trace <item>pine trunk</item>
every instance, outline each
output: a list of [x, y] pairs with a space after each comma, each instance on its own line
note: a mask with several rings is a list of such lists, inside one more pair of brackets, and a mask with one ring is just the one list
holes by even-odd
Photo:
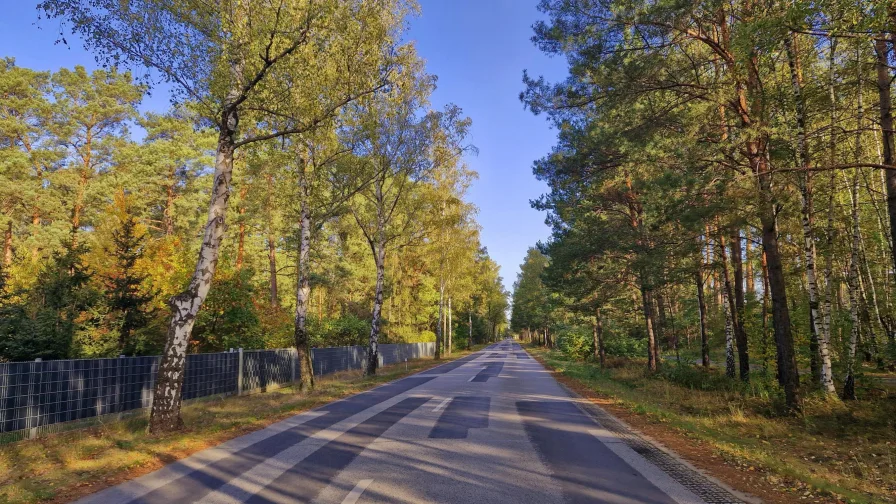
[[698, 266], [695, 271], [695, 282], [697, 290], [699, 324], [699, 328], [701, 344], [701, 364], [707, 370], [710, 366], [708, 334], [706, 324], [706, 307], [704, 289], [704, 281], [702, 273], [702, 267]]
[[737, 323], [734, 328], [734, 335], [738, 354], [739, 376], [742, 381], [749, 382], [750, 367], [747, 335], [745, 325], [745, 307], [744, 274], [740, 232], [738, 229], [732, 238], [731, 245], [731, 256], [733, 269], [734, 291], [734, 319]]
[[595, 319], [593, 335], [594, 356], [598, 361], [601, 368], [605, 368], [605, 351], [603, 337], [602, 319], [600, 307], [599, 306], [595, 308]]
[[768, 169], [763, 153], [758, 160], [761, 197], [760, 219], [762, 224], [762, 238], [768, 272], [768, 289], [770, 294], [772, 309], [772, 320], [776, 349], [779, 382], [784, 389], [786, 405], [792, 411], [800, 411], [799, 378], [791, 326], [789, 307], [787, 303], [786, 282], [779, 248], [775, 204], [771, 182], [771, 174]]
[[[883, 164], [887, 166], [894, 166], [894, 122], [892, 112], [891, 90], [892, 80], [890, 69], [890, 56], [891, 50], [886, 40], [886, 34], [879, 34], [875, 41], [875, 51], [877, 59], [877, 82], [880, 112], [880, 125], [882, 133]], [[885, 179], [887, 198], [887, 205], [890, 228], [892, 258], [894, 265], [896, 265], [896, 246], [892, 243], [896, 238], [896, 170], [889, 169], [885, 171]]]
[[641, 291], [642, 297], [642, 306], [648, 340], [647, 344], [648, 354], [648, 371], [655, 372], [658, 368], [656, 346], [656, 338], [653, 325], [652, 304], [652, 297], [649, 290], [642, 283]]
[[750, 295], [752, 300], [755, 295], [755, 276], [753, 266], [753, 261], [751, 253], [752, 245], [752, 238], [750, 228], [746, 227], [744, 231], [745, 238], [744, 242], [745, 246], [744, 251], [744, 264], [746, 284], [746, 293]]

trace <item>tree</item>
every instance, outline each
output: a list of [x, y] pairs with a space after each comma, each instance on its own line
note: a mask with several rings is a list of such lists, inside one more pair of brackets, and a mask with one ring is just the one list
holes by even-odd
[[[195, 318], [210, 288], [218, 260], [236, 149], [250, 143], [310, 131], [356, 98], [379, 90], [390, 72], [406, 4], [398, 2], [377, 3], [332, 1], [310, 4], [298, 1], [254, 7], [240, 1], [216, 4], [194, 1], [173, 5], [155, 0], [144, 0], [122, 3], [115, 0], [46, 0], [39, 5], [48, 16], [64, 20], [105, 63], [126, 63], [151, 69], [160, 77], [176, 85], [176, 98], [195, 100], [205, 119], [215, 125], [218, 134], [214, 179], [204, 236], [194, 273], [186, 290], [171, 299], [172, 316], [164, 355], [159, 370], [150, 421], [151, 433], [179, 430], [183, 425], [180, 409], [186, 346]], [[260, 131], [250, 128], [239, 129], [240, 119], [270, 124], [272, 119], [289, 119], [287, 127], [275, 130]], [[293, 87], [294, 81], [308, 85]]]
[[352, 200], [352, 214], [363, 234], [372, 254], [376, 270], [376, 277], [366, 369], [367, 374], [375, 375], [378, 365], [378, 341], [380, 330], [385, 282], [385, 264], [387, 248], [399, 245], [398, 241], [411, 242], [421, 238], [423, 228], [418, 221], [411, 217], [412, 212], [397, 212], [400, 205], [419, 205], [420, 199], [408, 201], [412, 186], [426, 176], [430, 167], [427, 157], [432, 131], [438, 124], [434, 115], [428, 115], [421, 119], [417, 119], [418, 112], [426, 102], [434, 84], [432, 78], [422, 72], [419, 62], [415, 62], [398, 75], [388, 92], [364, 102], [360, 123], [361, 133], [358, 149], [359, 159], [373, 175], [371, 182]]
[[137, 263], [144, 254], [147, 235], [145, 228], [139, 223], [134, 215], [132, 206], [127, 196], [121, 192], [116, 195], [113, 212], [118, 227], [112, 231], [111, 248], [106, 248], [105, 253], [113, 259], [115, 263], [112, 270], [106, 274], [106, 291], [109, 298], [108, 307], [118, 320], [118, 350], [120, 354], [134, 355], [136, 350], [136, 342], [132, 340], [132, 333], [146, 325], [151, 311], [148, 305], [155, 296], [145, 290], [144, 283], [149, 276], [136, 270]]

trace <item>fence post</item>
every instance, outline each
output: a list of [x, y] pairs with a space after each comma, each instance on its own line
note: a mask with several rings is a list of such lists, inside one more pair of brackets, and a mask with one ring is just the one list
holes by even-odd
[[238, 364], [237, 387], [237, 395], [241, 395], [243, 390], [243, 367], [244, 361], [243, 354], [243, 350], [240, 346], [238, 349]]
[[[35, 378], [40, 372], [38, 369], [39, 363], [42, 362], [42, 358], [36, 358], [33, 363], [29, 366], [29, 379], [27, 393], [29, 399], [37, 395], [35, 392], [35, 384], [40, 381]], [[34, 412], [33, 407], [29, 404], [26, 409], [28, 432], [28, 439], [32, 440], [38, 438], [38, 430], [39, 416], [34, 416], [33, 413]]]
[[123, 374], [124, 371], [122, 363], [125, 356], [124, 354], [120, 354], [117, 360], [117, 367], [116, 394], [116, 406], [115, 410], [117, 420], [121, 420], [121, 413], [123, 409], [122, 400], [122, 387], [124, 379]]

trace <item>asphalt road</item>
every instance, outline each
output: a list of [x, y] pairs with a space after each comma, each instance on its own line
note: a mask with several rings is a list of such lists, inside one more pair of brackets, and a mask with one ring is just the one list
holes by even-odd
[[82, 499], [81, 503], [283, 503], [312, 502], [345, 504], [391, 502], [410, 503], [438, 502], [447, 503], [719, 503], [740, 502], [737, 498], [670, 455], [628, 431], [605, 413], [582, 406], [515, 342], [503, 341], [475, 354], [322, 407], [204, 451], [145, 476]]

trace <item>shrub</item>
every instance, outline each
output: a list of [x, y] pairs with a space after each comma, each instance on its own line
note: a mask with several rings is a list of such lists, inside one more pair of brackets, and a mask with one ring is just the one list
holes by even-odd
[[592, 351], [592, 337], [590, 328], [579, 326], [574, 326], [570, 327], [563, 327], [555, 332], [556, 344], [558, 349], [571, 356], [577, 358], [586, 358]]
[[605, 338], [604, 344], [607, 355], [628, 358], [638, 358], [647, 356], [647, 347], [645, 339], [636, 339], [628, 336], [616, 335], [611, 335]]

